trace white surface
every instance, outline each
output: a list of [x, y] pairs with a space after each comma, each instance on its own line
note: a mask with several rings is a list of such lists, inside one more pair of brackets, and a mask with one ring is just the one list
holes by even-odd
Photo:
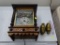
[[[25, 45], [58, 45], [55, 43], [28, 43]], [[0, 43], [0, 45], [23, 45], [25, 44], [15, 43]]]
[[[58, 45], [55, 43], [28, 43], [25, 45]], [[25, 44], [15, 43], [0, 43], [0, 45], [23, 45]]]
[[24, 45], [24, 43], [20, 44], [22, 43], [0, 43], [0, 45]]
[[50, 4], [50, 0], [0, 0], [0, 6], [10, 6], [12, 4], [38, 4], [40, 6], [49, 6]]
[[38, 40], [39, 41], [57, 41], [56, 34], [55, 35], [55, 30], [53, 22], [51, 13], [50, 8], [51, 7], [38, 7], [37, 15], [38, 21], [37, 22], [38, 26], [42, 25], [40, 24], [43, 23], [47, 24], [48, 22], [51, 23], [51, 29], [52, 27], [51, 32], [49, 35], [46, 33], [42, 36], [43, 35], [39, 35]]
[[36, 43], [30, 42], [32, 43], [29, 42], [25, 44], [28, 45], [57, 45], [57, 43], [38, 43], [34, 42]]
[[1, 38], [0, 36], [0, 41], [12, 41], [8, 35], [8, 33], [7, 33], [9, 29], [8, 28], [10, 24], [11, 20], [10, 22], [13, 11], [11, 7], [0, 7], [0, 34]]
[[[40, 35], [39, 33], [38, 40], [36, 41], [40, 42], [38, 41], [42, 42], [40, 41], [44, 42], [42, 41], [49, 42], [47, 41], [52, 42], [53, 41], [54, 42], [58, 41], [57, 40], [56, 36], [53, 22], [50, 10], [50, 7], [38, 7], [37, 16], [37, 20], [38, 18], [37, 23], [39, 27], [43, 21], [46, 25], [47, 22], [50, 22], [52, 25], [52, 30], [50, 34], [48, 35], [46, 32], [44, 35]], [[9, 27], [8, 29], [9, 25], [10, 27], [11, 19], [13, 11], [12, 7], [0, 7], [0, 42], [6, 41], [4, 42], [12, 41], [10, 37], [9, 37], [7, 32], [9, 31]], [[23, 43], [23, 40], [19, 40], [22, 41]], [[29, 41], [27, 40], [26, 40], [27, 42]], [[39, 45], [38, 42], [37, 45]], [[14, 42], [15, 42], [15, 41], [14, 40]], [[35, 44], [35, 43], [34, 42], [34, 44]]]

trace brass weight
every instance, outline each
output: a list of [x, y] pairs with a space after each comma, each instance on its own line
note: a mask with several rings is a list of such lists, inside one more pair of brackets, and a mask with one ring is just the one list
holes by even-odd
[[43, 22], [40, 27], [40, 33], [43, 35], [45, 32], [45, 24]]
[[47, 34], [49, 34], [51, 30], [51, 25], [52, 24], [48, 23], [46, 25], [46, 30]]

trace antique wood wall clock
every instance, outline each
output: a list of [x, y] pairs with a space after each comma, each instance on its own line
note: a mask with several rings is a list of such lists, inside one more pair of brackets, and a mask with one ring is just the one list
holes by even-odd
[[29, 38], [37, 39], [39, 33], [37, 25], [36, 12], [37, 8], [37, 4], [14, 4], [12, 5], [13, 9], [13, 13], [10, 27], [9, 26], [10, 31], [8, 33], [11, 38], [13, 41], [17, 38], [24, 39], [28, 38], [31, 39]]

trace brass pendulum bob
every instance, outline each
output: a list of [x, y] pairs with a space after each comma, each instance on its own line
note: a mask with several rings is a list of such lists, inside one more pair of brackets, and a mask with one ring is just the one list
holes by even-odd
[[43, 22], [42, 25], [40, 27], [40, 32], [42, 36], [45, 32], [45, 24]]
[[47, 34], [49, 34], [51, 30], [51, 25], [52, 24], [48, 23], [47, 22], [46, 29]]

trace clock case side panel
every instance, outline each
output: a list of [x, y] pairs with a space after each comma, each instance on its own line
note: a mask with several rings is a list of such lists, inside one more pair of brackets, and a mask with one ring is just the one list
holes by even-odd
[[37, 8], [37, 4], [12, 4], [13, 9], [13, 13], [11, 21], [11, 26], [9, 27], [14, 27], [14, 23], [15, 17], [16, 8], [17, 8], [21, 7], [19, 8], [24, 7], [22, 8], [26, 7], [27, 8], [32, 7], [34, 12], [34, 27], [37, 27], [37, 19], [35, 19], [36, 15]]
[[9, 29], [10, 28], [10, 31], [12, 31], [12, 29], [10, 27], [13, 27], [14, 26], [15, 14], [16, 10], [13, 10], [13, 12], [11, 22]]

